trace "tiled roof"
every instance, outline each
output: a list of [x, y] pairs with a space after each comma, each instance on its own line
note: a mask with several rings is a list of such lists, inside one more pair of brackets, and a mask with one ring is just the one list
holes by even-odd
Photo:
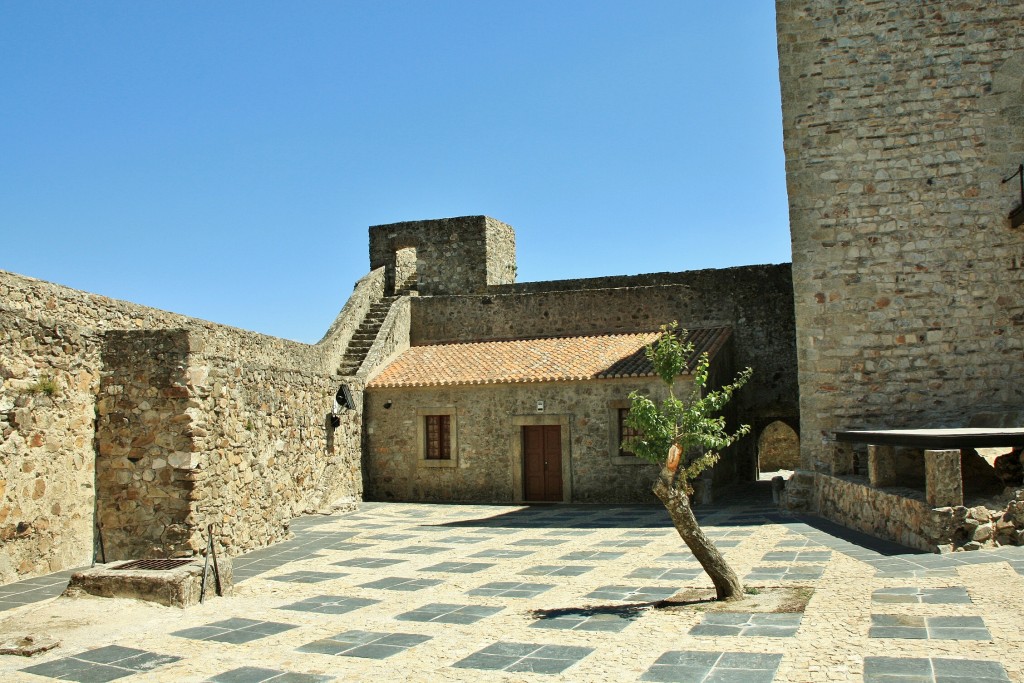
[[[654, 376], [653, 368], [645, 355], [645, 347], [660, 336], [655, 332], [642, 333], [443, 344], [412, 347], [404, 352], [369, 383], [368, 387], [406, 387], [560, 381]], [[706, 351], [713, 357], [731, 335], [730, 327], [691, 330], [687, 337], [695, 346], [695, 352], [690, 361], [689, 370], [693, 368], [699, 354]]]

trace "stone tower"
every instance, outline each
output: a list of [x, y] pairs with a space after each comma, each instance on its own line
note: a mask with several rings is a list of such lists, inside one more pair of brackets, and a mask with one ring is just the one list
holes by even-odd
[[369, 227], [370, 269], [386, 268], [386, 295], [413, 289], [424, 295], [483, 293], [488, 285], [509, 284], [515, 281], [516, 268], [514, 231], [511, 226], [486, 216], [464, 217], [406, 222]]
[[1018, 182], [1002, 183], [1024, 160], [1024, 14], [1020, 0], [977, 3], [889, 0], [866, 3], [837, 0], [777, 0], [777, 17], [792, 243], [799, 372], [803, 468], [841, 474], [850, 464], [833, 462], [824, 438], [834, 429], [964, 426], [982, 411], [1020, 410], [1024, 401], [1024, 226], [1014, 229], [1008, 216], [1021, 202]]

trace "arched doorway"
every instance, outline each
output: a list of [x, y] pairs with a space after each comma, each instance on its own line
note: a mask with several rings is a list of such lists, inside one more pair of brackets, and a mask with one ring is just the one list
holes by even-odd
[[778, 420], [769, 424], [761, 431], [757, 445], [758, 471], [760, 475], [781, 470], [797, 470], [800, 464], [800, 452], [799, 437], [795, 430], [783, 421]]

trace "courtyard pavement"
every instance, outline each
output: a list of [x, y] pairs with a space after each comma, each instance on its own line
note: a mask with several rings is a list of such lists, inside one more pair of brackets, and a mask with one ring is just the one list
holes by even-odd
[[713, 683], [852, 681], [904, 683], [980, 683], [1024, 680], [1024, 547], [941, 555], [922, 554], [862, 536], [815, 518], [782, 516], [758, 494], [751, 492], [701, 511], [702, 524], [749, 587], [766, 596], [772, 587], [806, 587], [810, 598], [803, 613], [711, 608], [707, 603], [666, 609], [658, 603], [686, 589], [712, 586], [671, 526], [664, 509], [653, 506], [515, 506], [364, 503], [357, 513], [296, 519], [293, 539], [234, 559], [235, 595], [183, 610], [127, 600], [55, 597], [67, 582], [67, 573], [0, 587], [0, 640], [29, 632], [61, 638], [63, 646], [35, 657], [0, 656], [0, 682], [180, 681], [306, 683], [341, 681], [674, 681]]

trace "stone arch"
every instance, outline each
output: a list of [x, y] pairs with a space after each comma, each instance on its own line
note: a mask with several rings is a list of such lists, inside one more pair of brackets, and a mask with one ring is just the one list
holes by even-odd
[[800, 466], [800, 445], [798, 432], [784, 420], [775, 420], [764, 427], [760, 432], [757, 442], [757, 454], [758, 472], [770, 472], [780, 470], [797, 470]]

